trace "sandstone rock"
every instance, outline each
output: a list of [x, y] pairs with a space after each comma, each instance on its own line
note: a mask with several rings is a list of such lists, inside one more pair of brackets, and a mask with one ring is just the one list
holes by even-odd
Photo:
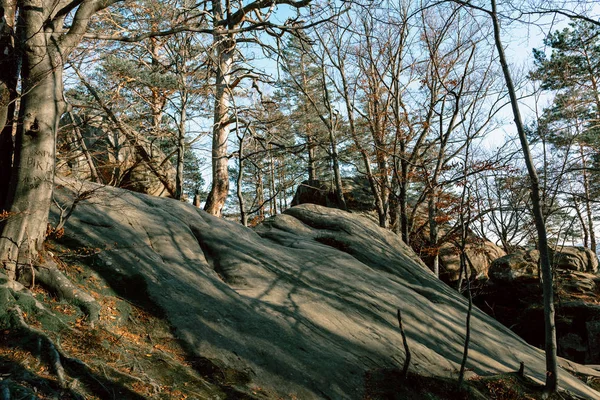
[[[514, 253], [502, 257], [494, 261], [490, 267], [489, 275], [491, 279], [498, 281], [510, 282], [520, 278], [534, 278], [537, 274], [539, 258], [539, 252], [536, 250], [519, 250]], [[581, 247], [570, 247], [566, 246], [555, 249], [551, 249], [552, 262], [557, 270], [564, 270], [594, 273], [598, 272], [598, 257], [589, 249]]]
[[594, 273], [598, 272], [598, 258], [590, 249], [582, 247], [575, 247], [565, 246], [556, 249], [553, 253], [553, 262], [557, 269], [562, 269]]
[[490, 279], [499, 282], [511, 282], [519, 278], [533, 278], [537, 277], [539, 254], [538, 250], [528, 250], [530, 251], [520, 250], [514, 253], [506, 255], [495, 260], [491, 263], [488, 274]]
[[[471, 262], [468, 268], [470, 279], [478, 279], [487, 278], [490, 265], [495, 260], [506, 255], [505, 251], [488, 240], [466, 245], [466, 253]], [[460, 275], [460, 260], [459, 251], [452, 243], [446, 243], [440, 249], [440, 274], [443, 280], [447, 282], [453, 282], [458, 280]]]
[[[75, 117], [81, 127], [79, 131], [81, 137], [74, 137], [70, 123], [60, 131], [59, 136], [57, 172], [64, 176], [69, 176], [79, 179], [91, 179], [92, 174], [88, 163], [81, 149], [80, 143], [82, 139], [93, 160], [94, 167], [102, 182], [130, 190], [155, 196], [170, 197], [169, 191], [158, 177], [157, 173], [162, 175], [166, 181], [175, 182], [176, 170], [169, 160], [165, 160], [166, 156], [155, 144], [140, 138], [134, 145], [122, 134], [103, 125], [103, 121], [87, 121], [83, 124], [80, 117]], [[149, 155], [150, 161], [146, 160], [140, 155], [140, 150]]]
[[[323, 180], [319, 180], [311, 185], [307, 181], [302, 182], [297, 189], [291, 204], [293, 206], [310, 203], [328, 207], [340, 208], [339, 207], [335, 193], [335, 185], [333, 181]], [[374, 209], [375, 205], [369, 183], [367, 178], [357, 177], [351, 178], [343, 178], [343, 192], [348, 210], [363, 211], [370, 211]]]
[[[596, 364], [600, 362], [600, 318], [595, 320], [589, 321], [586, 322], [586, 327], [588, 343], [588, 357], [589, 363], [593, 363]], [[596, 317], [599, 318], [600, 314]]]
[[[597, 303], [600, 299], [594, 279], [596, 276], [592, 274], [562, 270], [555, 275], [555, 322], [557, 330], [558, 355], [583, 364], [600, 364], [600, 307]], [[531, 279], [517, 279], [513, 281], [490, 281], [479, 292], [474, 301], [480, 306], [531, 344], [543, 348], [544, 344], [544, 322], [541, 284], [537, 278]]]
[[590, 296], [595, 296], [598, 288], [596, 280], [597, 280], [597, 276], [592, 274], [586, 273], [576, 272], [568, 270], [558, 270], [555, 276], [558, 287], [570, 293], [584, 294]]
[[[397, 236], [362, 217], [335, 209], [305, 204], [291, 209], [269, 220], [254, 231], [235, 223], [213, 217], [189, 204], [108, 187], [97, 190], [95, 198], [81, 202], [65, 226], [64, 246], [83, 246], [102, 249], [95, 257], [82, 259], [114, 287], [127, 280], [139, 290], [121, 292], [125, 299], [142, 294], [161, 309], [177, 336], [191, 354], [217, 370], [237, 370], [239, 386], [259, 387], [272, 398], [330, 399], [359, 399], [364, 397], [364, 378], [368, 370], [397, 367], [403, 363], [402, 339], [396, 322], [396, 310], [401, 307], [404, 317], [404, 326], [412, 353], [411, 370], [421, 374], [454, 377], [459, 369], [464, 342], [464, 323], [468, 305], [465, 298], [436, 278]], [[480, 376], [515, 371], [523, 360], [529, 376], [543, 383], [545, 376], [545, 362], [543, 352], [526, 344], [522, 339], [492, 318], [475, 308], [471, 320], [471, 345], [467, 367]], [[561, 370], [560, 386], [587, 399], [599, 399], [600, 395], [565, 370]], [[60, 204], [68, 204], [74, 193], [64, 187], [55, 189]]]
[[588, 350], [586, 342], [584, 345], [584, 339], [577, 333], [569, 332], [565, 335], [563, 335], [558, 338], [558, 345], [561, 350], [563, 356], [573, 360], [585, 358], [585, 354]]

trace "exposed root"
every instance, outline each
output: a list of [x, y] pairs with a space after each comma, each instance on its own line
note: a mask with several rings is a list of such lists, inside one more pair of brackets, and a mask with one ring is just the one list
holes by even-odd
[[157, 394], [161, 391], [160, 389], [160, 385], [158, 384], [152, 379], [139, 367], [140, 373], [144, 375], [145, 379], [140, 378], [133, 375], [128, 374], [119, 370], [118, 369], [106, 364], [102, 364], [99, 366], [103, 369], [107, 369], [114, 375], [118, 377], [127, 381], [138, 382], [142, 384], [152, 386], [153, 394]]
[[28, 302], [30, 302], [34, 305], [36, 310], [44, 314], [60, 325], [64, 329], [72, 330], [73, 328], [67, 324], [44, 306], [41, 302], [36, 299], [29, 289], [17, 281], [11, 280], [4, 274], [0, 272], [0, 289], [7, 289], [12, 299], [20, 298], [22, 296], [26, 298]]
[[56, 263], [53, 260], [49, 259], [41, 263], [36, 264], [36, 278], [38, 282], [61, 298], [70, 301], [79, 307], [88, 317], [91, 327], [99, 320], [99, 313], [101, 308], [97, 301], [90, 295], [73, 284], [58, 268]]
[[10, 390], [8, 385], [9, 381], [7, 378], [0, 383], [0, 400], [9, 400], [11, 399]]
[[50, 359], [50, 363], [58, 380], [61, 387], [66, 388], [67, 386], [64, 368], [61, 362], [61, 357], [54, 343], [44, 332], [32, 327], [26, 322], [22, 311], [17, 304], [10, 309], [15, 316], [16, 321], [19, 327], [33, 336], [43, 341], [46, 345]]

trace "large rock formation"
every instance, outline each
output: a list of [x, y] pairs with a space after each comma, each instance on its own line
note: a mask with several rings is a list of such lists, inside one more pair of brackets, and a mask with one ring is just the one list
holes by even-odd
[[[600, 285], [600, 276], [597, 275], [598, 259], [589, 249], [578, 247], [563, 247], [550, 251], [555, 268], [556, 323], [559, 355], [586, 364], [600, 364]], [[538, 273], [539, 252], [535, 250], [521, 250], [495, 260], [490, 267], [489, 276], [491, 280], [475, 300], [482, 308], [535, 346], [543, 346], [543, 316], [542, 293]]]
[[[474, 240], [473, 243], [467, 244], [465, 251], [469, 260], [468, 265], [468, 273], [469, 279], [486, 279], [488, 276], [488, 271], [490, 266], [493, 261], [506, 255], [503, 249], [497, 246], [493, 242], [482, 240]], [[460, 276], [460, 253], [458, 248], [452, 243], [447, 243], [442, 245], [439, 252], [440, 264], [440, 277], [447, 282], [453, 282], [458, 280]]]
[[[57, 150], [58, 155], [57, 172], [65, 176], [71, 176], [79, 179], [92, 180], [96, 179], [100, 182], [150, 195], [170, 197], [174, 190], [176, 171], [174, 167], [160, 148], [154, 143], [141, 135], [134, 137], [129, 137], [108, 126], [102, 120], [87, 120], [83, 122], [80, 117], [75, 116], [76, 124], [64, 122], [59, 135]], [[134, 131], [129, 135], [137, 135]]]
[[[336, 208], [340, 208], [335, 192], [335, 185], [333, 181], [323, 180], [319, 180], [311, 184], [307, 181], [302, 182], [297, 189], [291, 204], [293, 206], [307, 203]], [[352, 178], [342, 178], [344, 198], [348, 209], [358, 211], [372, 211], [376, 208], [373, 197], [367, 178], [354, 177]]]
[[[536, 278], [538, 273], [539, 251], [535, 250], [519, 250], [515, 252], [499, 258], [493, 261], [489, 271], [489, 276], [493, 281], [500, 282], [511, 282], [523, 278]], [[550, 254], [553, 265], [556, 270], [585, 272], [594, 274], [598, 272], [598, 257], [589, 249], [581, 247], [573, 247], [565, 246], [550, 250]]]
[[569, 270], [591, 273], [598, 273], [598, 257], [591, 249], [583, 247], [562, 246], [553, 251], [553, 263], [556, 269]]
[[[234, 370], [238, 381], [253, 389], [259, 386], [265, 397], [353, 399], [363, 398], [366, 371], [401, 365], [405, 358], [395, 316], [397, 307], [403, 310], [405, 328], [412, 353], [411, 370], [426, 375], [455, 376], [462, 356], [467, 302], [462, 296], [434, 277], [409, 248], [395, 235], [364, 218], [339, 210], [310, 205], [299, 206], [265, 222], [254, 231], [234, 223], [215, 218], [188, 204], [107, 187], [96, 190], [94, 198], [80, 202], [66, 226], [62, 246], [93, 248], [97, 253], [90, 263], [103, 278], [117, 287], [119, 282], [135, 283], [138, 290], [121, 292], [124, 299], [143, 294], [161, 308], [178, 336], [205, 371], [214, 371], [225, 376]], [[521, 360], [526, 364], [526, 374], [539, 381], [544, 381], [545, 363], [542, 351], [526, 344], [521, 338], [481, 311], [474, 308], [468, 368], [476, 374], [485, 375], [517, 370]], [[585, 398], [598, 399], [600, 395], [562, 368], [559, 385]], [[56, 191], [60, 202], [68, 204], [74, 193], [65, 187]], [[562, 361], [563, 368], [597, 374], [593, 370]]]
[[495, 282], [512, 282], [520, 278], [529, 278], [533, 279], [537, 277], [539, 254], [538, 250], [519, 250], [513, 253], [508, 254], [493, 261], [489, 269], [489, 278]]

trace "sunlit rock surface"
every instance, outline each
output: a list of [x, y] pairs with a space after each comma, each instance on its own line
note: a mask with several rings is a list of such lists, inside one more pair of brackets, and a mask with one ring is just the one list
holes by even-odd
[[[122, 297], [147, 296], [162, 309], [179, 337], [202, 363], [206, 372], [214, 371], [234, 377], [237, 383], [259, 388], [268, 395], [302, 398], [360, 399], [364, 392], [365, 371], [402, 365], [404, 354], [395, 314], [398, 307], [402, 310], [410, 348], [413, 354], [411, 369], [418, 373], [442, 376], [455, 376], [462, 356], [467, 306], [466, 300], [433, 276], [414, 254], [397, 236], [366, 219], [340, 210], [304, 204], [266, 221], [254, 231], [234, 223], [215, 218], [188, 204], [107, 187], [97, 189], [89, 200], [81, 201], [66, 225], [64, 244], [73, 247], [87, 246], [97, 250], [89, 263], [109, 282], [120, 280], [130, 282]], [[544, 355], [490, 317], [476, 309], [473, 314], [470, 353], [468, 368], [481, 375], [516, 371], [523, 360], [528, 375], [543, 382], [545, 371]], [[600, 398], [599, 394], [565, 371], [561, 371], [560, 386], [592, 400]], [[58, 202], [69, 205], [76, 190], [91, 188], [67, 181], [55, 191]], [[572, 363], [570, 368], [584, 368]]]

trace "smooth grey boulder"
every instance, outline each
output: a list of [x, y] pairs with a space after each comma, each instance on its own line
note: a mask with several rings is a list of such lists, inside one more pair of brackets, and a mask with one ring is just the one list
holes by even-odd
[[[119, 281], [129, 282], [120, 294], [125, 298], [146, 296], [159, 307], [191, 354], [206, 364], [206, 371], [237, 371], [238, 381], [250, 388], [260, 387], [267, 397], [296, 397], [302, 399], [359, 399], [363, 397], [365, 372], [375, 369], [402, 366], [404, 355], [395, 313], [401, 307], [412, 356], [411, 370], [425, 375], [456, 376], [462, 355], [467, 304], [465, 299], [434, 276], [398, 237], [365, 218], [339, 210], [306, 204], [287, 210], [285, 214], [267, 220], [254, 231], [238, 224], [213, 217], [190, 205], [170, 199], [152, 197], [109, 187], [97, 189], [91, 199], [80, 202], [66, 225], [63, 246], [98, 248], [92, 267], [116, 287]], [[526, 364], [526, 373], [542, 383], [545, 378], [544, 352], [530, 346], [503, 325], [474, 308], [468, 368], [480, 375], [517, 371], [521, 360]], [[560, 386], [585, 398], [598, 399], [600, 395], [562, 368], [559, 380]], [[66, 181], [55, 191], [60, 204], [70, 204], [78, 184]], [[563, 368], [599, 375], [596, 371], [562, 360]]]

